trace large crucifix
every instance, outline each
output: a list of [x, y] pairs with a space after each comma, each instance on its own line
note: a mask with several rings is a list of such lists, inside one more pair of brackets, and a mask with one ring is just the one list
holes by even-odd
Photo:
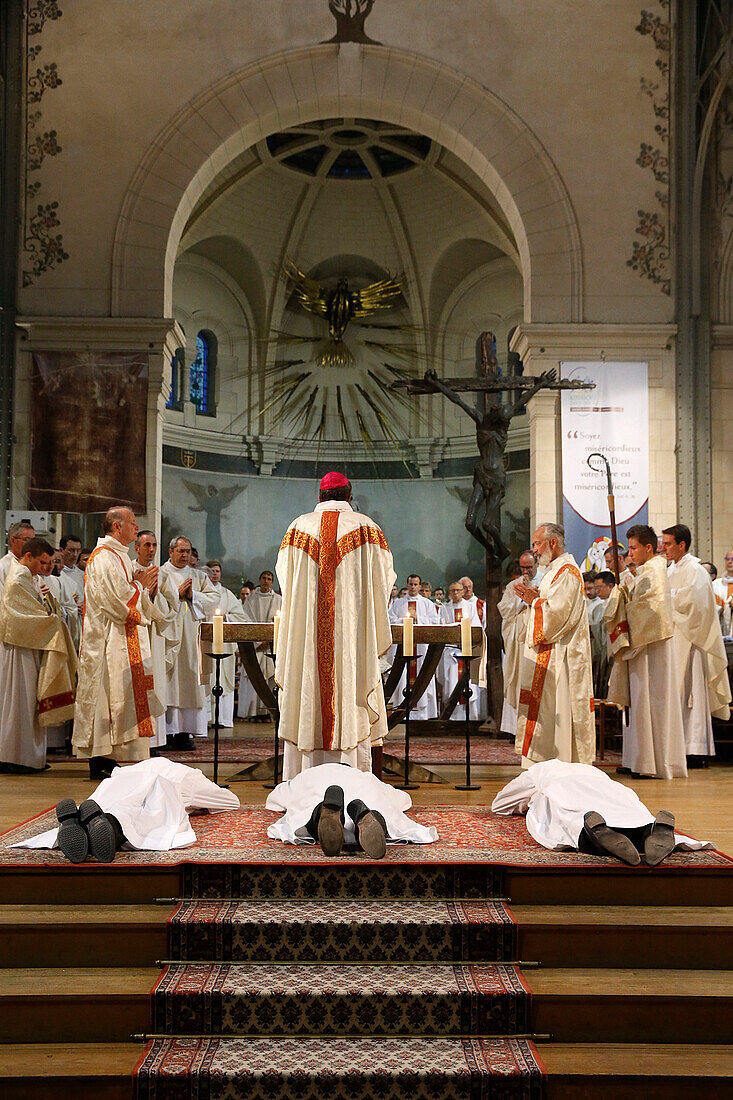
[[[561, 390], [593, 388], [593, 384], [574, 380], [557, 381], [556, 370], [549, 370], [538, 376], [500, 376], [495, 349], [495, 338], [491, 332], [483, 332], [477, 341], [476, 376], [442, 379], [432, 370], [427, 371], [422, 379], [404, 380], [393, 383], [393, 388], [405, 388], [409, 394], [442, 394], [475, 421], [479, 459], [474, 471], [474, 483], [468, 506], [465, 525], [470, 534], [482, 545], [486, 554], [486, 620], [489, 702], [489, 710], [494, 719], [495, 731], [499, 731], [503, 699], [501, 616], [498, 609], [502, 588], [501, 563], [510, 554], [502, 539], [500, 530], [501, 506], [506, 490], [505, 452], [511, 421], [541, 389]], [[476, 402], [474, 408], [461, 398], [460, 393], [476, 393]], [[503, 393], [511, 393], [516, 400], [505, 405], [501, 399]]]

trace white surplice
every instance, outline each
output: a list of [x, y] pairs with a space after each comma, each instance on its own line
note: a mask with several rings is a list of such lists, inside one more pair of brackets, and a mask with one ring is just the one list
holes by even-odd
[[75, 566], [71, 568], [64, 566], [58, 578], [61, 592], [61, 601], [67, 613], [71, 637], [78, 652], [81, 641], [84, 594], [84, 572]]
[[[163, 709], [155, 717], [155, 734], [150, 740], [150, 748], [164, 748], [167, 740], [167, 730], [165, 714], [167, 695], [167, 674], [168, 676], [166, 629], [173, 624], [178, 612], [179, 601], [178, 588], [169, 574], [159, 572], [158, 587], [153, 602], [159, 617], [148, 625], [154, 684], [154, 693]], [[133, 570], [145, 568], [137, 560], [133, 560]]]
[[667, 574], [670, 583], [675, 631], [675, 644], [682, 697], [681, 702], [686, 754], [709, 756], [716, 755], [711, 716], [727, 721], [730, 717], [730, 691], [727, 660], [710, 576], [700, 563], [699, 559], [688, 553], [679, 562], [670, 564]]
[[532, 603], [521, 662], [521, 682], [517, 736], [521, 749], [523, 768], [534, 762], [555, 758], [569, 762], [592, 763], [595, 757], [595, 728], [590, 640], [585, 594], [582, 576], [572, 555], [563, 553], [549, 565], [540, 582], [539, 595]]
[[280, 701], [280, 737], [285, 741], [283, 777], [291, 778], [301, 770], [336, 760], [371, 771], [371, 746], [381, 744], [388, 728], [379, 659], [391, 646], [391, 631], [387, 609], [388, 597], [395, 578], [391, 553], [381, 529], [367, 516], [355, 512], [347, 502], [327, 501], [295, 520], [286, 533], [278, 555], [277, 572], [283, 598], [275, 677], [282, 690]]
[[374, 774], [336, 763], [327, 763], [320, 766], [307, 769], [288, 781], [281, 783], [269, 794], [265, 806], [267, 810], [284, 811], [283, 816], [268, 827], [267, 834], [270, 838], [292, 844], [315, 844], [314, 839], [303, 830], [316, 806], [321, 803], [328, 787], [335, 784], [344, 790], [344, 840], [346, 844], [355, 844], [354, 824], [347, 811], [348, 803], [358, 798], [370, 809], [380, 812], [386, 821], [388, 842], [431, 843], [438, 839], [437, 829], [423, 826], [406, 816], [405, 812], [412, 804], [409, 794], [382, 782]]
[[[163, 758], [142, 761], [126, 768], [115, 768], [110, 777], [102, 781], [90, 796], [104, 812], [114, 815], [119, 822], [127, 842], [123, 847], [128, 849], [162, 851], [185, 847], [195, 843], [196, 837], [187, 815], [195, 809], [216, 812], [239, 809], [239, 799], [232, 791], [223, 789], [205, 777], [201, 771]], [[57, 848], [58, 827], [12, 846], [20, 848]]]
[[[439, 665], [444, 707], [459, 682], [460, 663], [458, 659], [461, 652], [460, 637], [460, 628], [456, 628], [456, 645], [446, 645]], [[439, 623], [446, 626], [457, 624], [465, 617], [469, 618], [472, 627], [482, 625], [478, 612], [476, 600], [462, 600], [457, 604], [450, 601], [439, 608]], [[478, 722], [481, 716], [479, 690], [475, 678], [477, 662], [472, 662], [471, 673], [471, 693], [469, 711], [469, 718]], [[465, 720], [465, 703], [458, 702], [449, 718], [454, 721]]]
[[[616, 829], [632, 829], [651, 824], [655, 819], [633, 790], [621, 783], [613, 780], [602, 770], [588, 765], [552, 760], [535, 764], [512, 780], [496, 795], [491, 808], [495, 814], [526, 814], [526, 828], [535, 841], [544, 847], [553, 850], [577, 850], [585, 812], [595, 811], [601, 814], [609, 827]], [[676, 832], [675, 837], [676, 846], [686, 850], [696, 850], [712, 847], [711, 843], [698, 841]]]
[[209, 677], [200, 677], [198, 651], [198, 622], [210, 619], [218, 606], [218, 596], [208, 576], [190, 566], [175, 567], [170, 560], [160, 568], [160, 576], [167, 578], [178, 589], [189, 577], [192, 582], [192, 599], [180, 599], [176, 618], [165, 627], [167, 679], [166, 690], [166, 726], [168, 737], [186, 733], [205, 738], [208, 733], [208, 713], [207, 698], [210, 691]]
[[8, 577], [11, 566], [20, 560], [9, 550], [0, 560], [0, 595], [1, 595]]
[[[529, 616], [529, 606], [520, 599], [514, 587], [518, 580], [512, 580], [507, 585], [497, 606], [502, 619], [502, 636], [504, 652], [503, 667], [504, 697], [500, 729], [516, 738], [519, 697], [521, 686], [521, 658], [524, 647]], [[515, 746], [516, 750], [521, 754], [521, 745]]]
[[[415, 625], [426, 626], [438, 624], [439, 620], [437, 608], [428, 598], [419, 595], [399, 597], [390, 603], [388, 612], [390, 623], [401, 625], [406, 615], [410, 612]], [[434, 719], [438, 716], [437, 707], [436, 684], [433, 678], [417, 703], [411, 706], [411, 719], [420, 720]], [[406, 681], [406, 670], [402, 675], [390, 702], [393, 708], [403, 706]], [[415, 679], [421, 669], [428, 647], [424, 644], [418, 644], [414, 646], [416, 658], [413, 664]], [[393, 647], [395, 655], [397, 650], [397, 646]]]
[[126, 547], [109, 534], [99, 539], [86, 567], [84, 616], [72, 744], [75, 755], [82, 758], [105, 756], [124, 761], [146, 760], [156, 731], [155, 720], [162, 711], [163, 702], [156, 696], [148, 625], [160, 617], [148, 593], [133, 577], [133, 566]]

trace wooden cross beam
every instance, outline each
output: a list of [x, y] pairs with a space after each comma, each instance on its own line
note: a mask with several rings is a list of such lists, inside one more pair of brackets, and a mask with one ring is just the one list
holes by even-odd
[[[538, 376], [527, 375], [518, 377], [465, 376], [458, 378], [441, 378], [441, 382], [457, 392], [467, 392], [482, 393], [512, 391], [532, 388], [538, 379]], [[403, 388], [410, 394], [430, 394], [436, 392], [436, 387], [428, 378], [397, 380], [390, 385], [392, 389]], [[562, 380], [544, 384], [543, 389], [560, 390], [583, 390], [595, 388], [595, 383], [572, 380]]]

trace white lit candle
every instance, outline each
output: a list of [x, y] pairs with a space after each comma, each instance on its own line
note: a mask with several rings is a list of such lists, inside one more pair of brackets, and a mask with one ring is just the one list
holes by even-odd
[[272, 652], [276, 655], [277, 654], [281, 612], [276, 610], [274, 617], [273, 624], [273, 648]]
[[215, 654], [224, 654], [224, 640], [223, 633], [224, 617], [222, 611], [218, 608], [214, 614], [212, 620], [212, 652]]
[[413, 618], [408, 614], [403, 618], [403, 643], [402, 645], [403, 655], [411, 658], [414, 654], [413, 627]]
[[461, 620], [461, 651], [463, 656], [470, 656], [472, 653], [471, 628], [471, 623], [470, 618], [464, 615]]

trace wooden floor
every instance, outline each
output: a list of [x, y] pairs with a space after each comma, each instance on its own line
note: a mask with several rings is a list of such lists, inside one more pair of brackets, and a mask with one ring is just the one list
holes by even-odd
[[[633, 788], [653, 813], [666, 808], [674, 813], [678, 830], [701, 839], [710, 840], [722, 851], [733, 855], [733, 761], [691, 771], [686, 780], [632, 780], [611, 775]], [[50, 770], [36, 776], [0, 776], [0, 833], [54, 806], [62, 797], [72, 797], [78, 802], [89, 796], [97, 784], [88, 780], [88, 764], [80, 762], [57, 763], [49, 756]], [[456, 791], [453, 784], [463, 782], [464, 769], [454, 766], [435, 766], [430, 769], [445, 779], [446, 783], [429, 783], [411, 793], [414, 805], [475, 805], [490, 804], [494, 796], [518, 771], [514, 768], [494, 766], [472, 767], [472, 781], [481, 784], [481, 789], [474, 792]], [[234, 778], [245, 765], [227, 764], [219, 768], [220, 781], [229, 782], [243, 804], [263, 804], [268, 793], [261, 782], [243, 782]], [[237, 725], [236, 736], [266, 736], [272, 731], [269, 725], [250, 725], [242, 723]], [[213, 765], [200, 765], [205, 774], [212, 776]]]

